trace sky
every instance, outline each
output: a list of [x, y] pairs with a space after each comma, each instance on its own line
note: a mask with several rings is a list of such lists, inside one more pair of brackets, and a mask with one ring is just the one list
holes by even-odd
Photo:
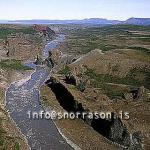
[[51, 19], [49, 20], [58, 19], [75, 19], [94, 18], [102, 18], [120, 20], [125, 20], [132, 17], [146, 18], [150, 18], [150, 0], [0, 0], [0, 20], [17, 20], [38, 19]]

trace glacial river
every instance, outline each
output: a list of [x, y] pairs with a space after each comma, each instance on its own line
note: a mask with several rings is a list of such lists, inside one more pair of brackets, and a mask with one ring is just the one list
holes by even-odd
[[[40, 119], [33, 119], [29, 118], [28, 111], [37, 112], [43, 110], [42, 106], [40, 104], [40, 94], [39, 89], [50, 75], [51, 71], [50, 68], [43, 66], [36, 66], [31, 63], [25, 64], [29, 66], [35, 67], [35, 71], [27, 81], [21, 84], [17, 82], [12, 83], [6, 92], [6, 107], [10, 114], [10, 116], [15, 122], [18, 127], [25, 136], [31, 149], [32, 150], [71, 150], [73, 149], [60, 134], [57, 128], [52, 120]], [[57, 38], [52, 41], [48, 42], [43, 50], [43, 58], [46, 58], [48, 55], [48, 50], [52, 50], [58, 46], [64, 40], [64, 36], [60, 34]]]

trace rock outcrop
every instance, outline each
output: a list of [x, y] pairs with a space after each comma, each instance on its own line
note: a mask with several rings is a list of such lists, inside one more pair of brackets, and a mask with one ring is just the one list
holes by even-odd
[[33, 28], [39, 32], [41, 32], [42, 33], [44, 37], [46, 37], [51, 40], [53, 39], [56, 34], [52, 29], [47, 26], [39, 25], [34, 25]]
[[[82, 115], [80, 119], [83, 119], [85, 123], [86, 123], [89, 125], [96, 131], [111, 141], [120, 145], [125, 148], [130, 148], [131, 146], [135, 148], [137, 145], [136, 139], [131, 141], [130, 135], [131, 136], [135, 136], [130, 133], [125, 125], [114, 111], [113, 113], [112, 111], [112, 118], [110, 119], [104, 119], [98, 118], [100, 119], [95, 119], [95, 117], [91, 119], [87, 116], [84, 118], [82, 118]], [[74, 94], [64, 85], [55, 79], [53, 78], [49, 79], [46, 83], [51, 89], [54, 93], [57, 99], [60, 104], [66, 111], [71, 112], [75, 112], [73, 113], [80, 112], [87, 112], [93, 109], [87, 106], [84, 106], [84, 104], [76, 98]], [[141, 145], [140, 139], [137, 141], [139, 141], [138, 145], [142, 146]]]

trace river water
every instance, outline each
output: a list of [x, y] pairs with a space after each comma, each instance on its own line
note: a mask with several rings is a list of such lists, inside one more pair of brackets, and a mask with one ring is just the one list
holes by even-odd
[[[46, 80], [50, 75], [51, 70], [47, 67], [41, 66], [36, 66], [32, 64], [34, 63], [27, 63], [26, 65], [36, 68], [34, 73], [31, 76], [31, 78], [22, 84], [18, 84], [18, 82], [16, 82], [12, 83], [6, 92], [6, 107], [10, 114], [10, 116], [15, 122], [25, 136], [28, 142], [28, 143], [32, 150], [71, 150], [72, 148], [61, 135], [52, 120], [40, 119], [33, 119], [29, 118], [28, 111], [35, 112], [33, 111], [38, 112], [44, 109], [42, 107], [40, 104], [40, 96], [39, 89], [40, 87]], [[48, 55], [48, 50], [52, 50], [58, 46], [64, 40], [64, 36], [60, 34], [57, 38], [52, 41], [48, 42], [43, 50], [43, 58], [46, 58]]]

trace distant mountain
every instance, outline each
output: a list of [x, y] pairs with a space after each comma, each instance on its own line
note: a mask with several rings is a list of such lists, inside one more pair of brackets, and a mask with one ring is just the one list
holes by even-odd
[[80, 24], [95, 25], [103, 25], [116, 24], [121, 23], [120, 21], [116, 20], [110, 20], [98, 18], [89, 18], [91, 19], [76, 20], [19, 20], [9, 21], [6, 23], [13, 23], [17, 24], [21, 23], [22, 24]]
[[99, 18], [89, 18], [91, 19], [75, 20], [20, 20], [8, 21], [10, 20], [6, 21], [0, 21], [0, 23], [15, 24], [75, 24], [92, 25], [109, 25], [120, 24], [124, 24], [141, 25], [150, 25], [150, 18], [131, 18], [125, 21], [114, 20], [110, 20]]
[[91, 19], [75, 20], [22, 20], [6, 21], [0, 21], [0, 23], [8, 23], [12, 24], [10, 23], [17, 24], [21, 24], [19, 23], [24, 24], [112, 24], [112, 21], [106, 19], [92, 18]]
[[127, 20], [126, 19], [125, 24], [139, 25], [150, 25], [150, 18], [131, 18]]
[[103, 24], [101, 25], [106, 24], [117, 24], [121, 22], [117, 20], [110, 20], [98, 18], [91, 18], [89, 19], [80, 20], [81, 23], [84, 24], [96, 24], [94, 25], [99, 24]]

